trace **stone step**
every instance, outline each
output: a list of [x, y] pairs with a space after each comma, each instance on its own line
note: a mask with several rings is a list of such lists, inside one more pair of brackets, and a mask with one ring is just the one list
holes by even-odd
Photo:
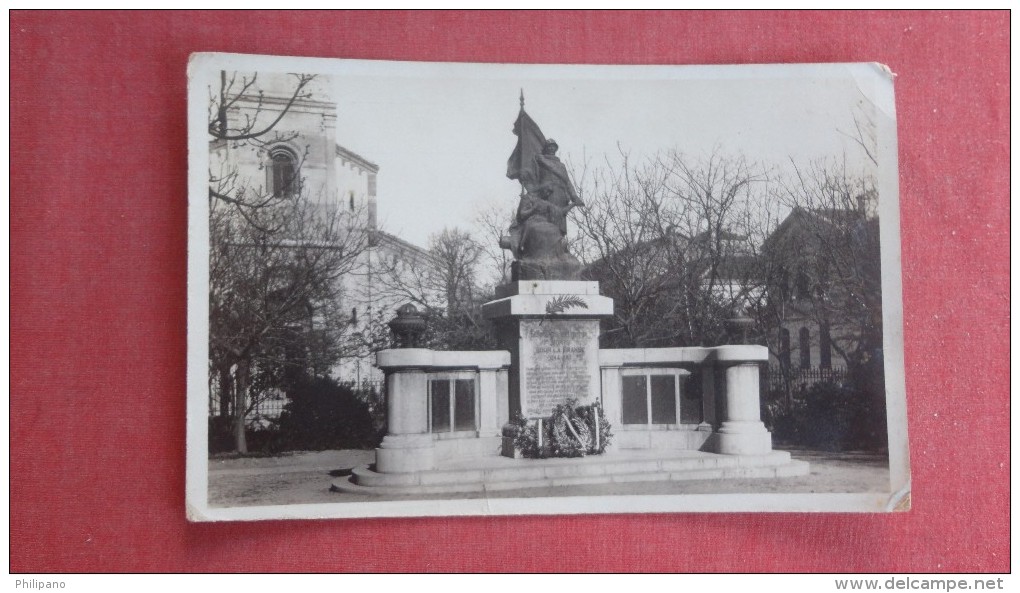
[[510, 468], [454, 469], [407, 473], [378, 473], [366, 467], [355, 468], [351, 477], [334, 481], [332, 489], [347, 492], [389, 494], [430, 494], [511, 490], [531, 488], [648, 481], [675, 481], [738, 478], [769, 478], [804, 475], [810, 471], [807, 463], [790, 459], [789, 454], [783, 451], [763, 456], [711, 456], [687, 458], [594, 462], [589, 458], [583, 462], [544, 464], [539, 461], [517, 460], [518, 466]]

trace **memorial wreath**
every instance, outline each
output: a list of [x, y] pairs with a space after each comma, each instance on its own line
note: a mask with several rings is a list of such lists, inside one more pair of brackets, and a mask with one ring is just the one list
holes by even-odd
[[540, 422], [519, 417], [514, 422], [514, 446], [524, 457], [531, 458], [564, 457], [577, 457], [603, 453], [612, 438], [611, 427], [599, 405], [595, 404], [578, 406], [576, 400], [571, 400], [556, 407], [549, 418]]

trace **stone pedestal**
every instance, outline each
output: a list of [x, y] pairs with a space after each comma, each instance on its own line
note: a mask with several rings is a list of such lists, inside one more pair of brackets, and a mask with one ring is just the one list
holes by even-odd
[[431, 435], [427, 434], [415, 435], [399, 435], [387, 434], [376, 451], [376, 470], [385, 473], [407, 473], [435, 469], [435, 447]]
[[548, 417], [556, 406], [573, 399], [582, 405], [596, 401], [601, 393], [598, 344], [600, 319], [613, 314], [612, 299], [598, 295], [598, 282], [533, 280], [515, 282], [503, 287], [499, 294], [505, 297], [483, 305], [483, 314], [495, 322], [500, 346], [511, 352], [511, 364], [509, 378], [509, 410], [511, 419], [517, 415], [531, 419]]
[[377, 471], [396, 473], [435, 469], [434, 442], [428, 430], [427, 375], [426, 370], [432, 363], [432, 350], [409, 348], [404, 349], [381, 351], [378, 356], [378, 366], [387, 372], [386, 382], [387, 412], [387, 434], [376, 451]]
[[724, 386], [721, 392], [722, 400], [716, 408], [721, 424], [717, 432], [716, 449], [718, 453], [733, 455], [766, 455], [772, 451], [771, 435], [761, 420], [759, 394], [759, 364], [768, 360], [768, 352], [764, 346], [721, 346], [716, 349], [716, 363], [724, 369]]
[[[481, 455], [499, 445], [501, 427], [509, 418], [507, 403], [507, 383], [510, 358], [506, 351], [436, 351], [418, 348], [399, 348], [379, 351], [376, 364], [386, 373], [387, 433], [376, 452], [376, 471], [385, 474], [419, 472], [433, 470], [441, 463], [452, 458]], [[430, 432], [429, 381], [438, 377], [448, 380], [452, 373], [460, 379], [472, 379], [475, 390], [475, 430], [461, 430], [455, 434]]]

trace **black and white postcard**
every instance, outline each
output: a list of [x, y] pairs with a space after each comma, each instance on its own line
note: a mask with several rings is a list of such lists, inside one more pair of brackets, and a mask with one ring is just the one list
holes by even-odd
[[894, 75], [880, 64], [700, 66], [619, 66], [414, 63], [196, 53], [189, 64], [188, 515], [195, 521], [391, 516], [776, 511], [877, 512], [910, 509], [904, 378]]

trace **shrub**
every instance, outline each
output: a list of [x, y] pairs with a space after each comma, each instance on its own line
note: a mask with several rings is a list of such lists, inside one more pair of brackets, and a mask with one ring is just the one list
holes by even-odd
[[290, 399], [279, 420], [278, 442], [271, 445], [279, 450], [317, 450], [351, 448], [367, 448], [377, 445], [377, 434], [373, 427], [373, 420], [366, 403], [357, 397], [350, 386], [337, 383], [334, 379], [326, 377], [307, 377], [298, 380], [289, 394]]
[[788, 404], [782, 399], [772, 399], [763, 406], [763, 419], [777, 440], [791, 445], [802, 446], [823, 450], [842, 451], [859, 449], [876, 450], [886, 447], [886, 429], [884, 400], [876, 397], [867, 390], [826, 382], [821, 382], [813, 385], [800, 394]]
[[374, 443], [380, 442], [387, 432], [386, 402], [385, 387], [382, 383], [363, 382], [360, 386], [354, 382], [343, 383], [350, 388], [357, 399], [365, 404], [371, 418], [374, 435]]
[[232, 430], [232, 418], [223, 416], [212, 416], [208, 418], [208, 449], [210, 454], [218, 453], [222, 453], [234, 451], [234, 440]]

